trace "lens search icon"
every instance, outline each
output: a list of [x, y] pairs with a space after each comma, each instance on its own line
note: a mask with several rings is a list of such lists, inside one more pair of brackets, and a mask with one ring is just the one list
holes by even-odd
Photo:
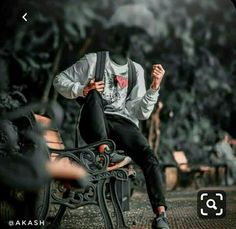
[[201, 190], [198, 192], [197, 203], [197, 211], [199, 218], [205, 218], [209, 219], [214, 218], [221, 218], [225, 217], [226, 213], [226, 195], [225, 191], [221, 190]]
[[[206, 202], [206, 206], [209, 208], [214, 208], [212, 209], [217, 210], [216, 203], [214, 199], [208, 199]], [[210, 203], [211, 203], [211, 204], [210, 205]]]

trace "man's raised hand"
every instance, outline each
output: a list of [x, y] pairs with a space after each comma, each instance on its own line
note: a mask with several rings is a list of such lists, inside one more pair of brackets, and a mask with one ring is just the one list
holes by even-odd
[[162, 66], [161, 64], [156, 64], [152, 66], [152, 70], [151, 74], [152, 78], [151, 88], [154, 90], [157, 90], [160, 86], [160, 84], [162, 80], [165, 73], [165, 71]]
[[101, 81], [95, 82], [95, 79], [91, 79], [93, 80], [90, 80], [88, 84], [83, 90], [83, 95], [86, 96], [88, 96], [86, 95], [90, 92], [89, 91], [94, 89], [98, 91], [99, 92], [103, 92], [104, 90], [104, 81]]

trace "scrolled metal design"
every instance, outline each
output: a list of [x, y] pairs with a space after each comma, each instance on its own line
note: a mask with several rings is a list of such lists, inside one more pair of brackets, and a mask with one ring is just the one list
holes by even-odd
[[[115, 228], [114, 222], [116, 222], [116, 226], [126, 228], [121, 208], [118, 201], [118, 197], [116, 193], [115, 186], [115, 181], [120, 180], [124, 181], [128, 179], [128, 171], [122, 168], [112, 171], [108, 171], [109, 159], [109, 154], [104, 153], [102, 154], [97, 151], [97, 147], [102, 144], [106, 144], [110, 146], [111, 152], [115, 149], [115, 145], [113, 141], [109, 140], [103, 140], [80, 148], [61, 150], [55, 150], [58, 155], [58, 159], [65, 157], [68, 157], [72, 163], [77, 163], [86, 167], [90, 175], [89, 178], [89, 182], [86, 188], [82, 189], [72, 188], [68, 189], [60, 183], [56, 188], [52, 189], [51, 194], [51, 203], [58, 204], [62, 210], [62, 211], [59, 210], [57, 215], [54, 220], [60, 222], [66, 208], [74, 209], [90, 204], [98, 205], [101, 211], [105, 224], [105, 228]], [[116, 221], [113, 220], [108, 208], [107, 201], [106, 193], [108, 190], [111, 194], [111, 201], [115, 211], [115, 215]], [[110, 183], [109, 187], [106, 185]]]
[[71, 209], [75, 209], [82, 206], [89, 204], [97, 204], [97, 194], [96, 189], [99, 182], [95, 182], [97, 183], [89, 183], [89, 185], [83, 191], [73, 188], [69, 190], [67, 197], [63, 197], [63, 195], [65, 192], [65, 190], [57, 188], [52, 189], [51, 194], [52, 201], [50, 201], [54, 204], [64, 205]]
[[125, 169], [117, 169], [119, 170], [115, 170], [111, 172], [111, 176], [117, 178], [115, 179], [120, 180], [124, 181], [127, 180], [129, 175], [128, 176], [128, 171]]
[[97, 199], [96, 187], [95, 185], [91, 183], [91, 184], [88, 189], [87, 187], [87, 191], [88, 190], [85, 194], [84, 192], [84, 196], [85, 200], [89, 201], [93, 200], [93, 201]]
[[65, 183], [59, 182], [58, 187], [57, 189], [62, 193], [64, 193], [67, 189], [64, 184]]
[[104, 144], [110, 145], [109, 146], [112, 153], [114, 149], [115, 151], [115, 143], [111, 140], [107, 139], [91, 144], [90, 144], [84, 147], [68, 149], [60, 150], [54, 150], [52, 151], [58, 154], [57, 160], [58, 158], [58, 160], [64, 157], [67, 157], [72, 161], [81, 165], [85, 166], [89, 173], [99, 173], [106, 172], [109, 164], [109, 154], [105, 153], [99, 153], [96, 149], [99, 145]]

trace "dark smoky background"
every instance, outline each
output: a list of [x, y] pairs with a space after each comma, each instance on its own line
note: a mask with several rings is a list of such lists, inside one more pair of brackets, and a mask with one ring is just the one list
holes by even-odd
[[[116, 27], [122, 23], [132, 40], [132, 59], [142, 64], [146, 72], [146, 82], [148, 87], [150, 83], [150, 72], [152, 64], [161, 63], [166, 70], [166, 75], [160, 91], [160, 98], [164, 106], [160, 113], [161, 127], [160, 142], [157, 155], [165, 161], [171, 160], [169, 154], [173, 149], [180, 148], [185, 150], [190, 160], [201, 162], [207, 160], [209, 153], [222, 131], [227, 131], [232, 137], [236, 138], [236, 98], [235, 94], [236, 82], [236, 29], [235, 10], [232, 1], [210, 0], [161, 0], [117, 1], [101, 0], [97, 1], [61, 0], [28, 1], [20, 0], [11, 1], [1, 0], [0, 18], [1, 31], [0, 40], [0, 111], [2, 116], [18, 114], [18, 108], [27, 109], [55, 116], [67, 147], [72, 147], [74, 143], [75, 124], [78, 117], [80, 106], [74, 101], [65, 99], [54, 91], [52, 84], [54, 76], [74, 63], [86, 53], [95, 52], [102, 49], [109, 35], [106, 31], [108, 26]], [[143, 133], [148, 137], [151, 120], [141, 124]], [[21, 18], [26, 13], [27, 22]]]

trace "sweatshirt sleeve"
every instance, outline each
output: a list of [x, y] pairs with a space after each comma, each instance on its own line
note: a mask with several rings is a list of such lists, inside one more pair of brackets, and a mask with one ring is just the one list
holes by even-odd
[[89, 64], [87, 59], [85, 55], [83, 58], [82, 58], [73, 65], [56, 76], [54, 80], [53, 84], [58, 93], [69, 99], [74, 99], [80, 96], [83, 97], [83, 89], [88, 82], [89, 74]]
[[132, 89], [130, 97], [127, 102], [126, 105], [127, 110], [129, 111], [130, 115], [138, 119], [139, 120], [145, 120], [149, 118], [153, 110], [158, 98], [159, 94], [159, 89], [156, 91], [152, 90], [151, 88], [146, 91], [144, 75], [144, 71], [141, 65], [136, 64], [137, 80], [135, 87]]

